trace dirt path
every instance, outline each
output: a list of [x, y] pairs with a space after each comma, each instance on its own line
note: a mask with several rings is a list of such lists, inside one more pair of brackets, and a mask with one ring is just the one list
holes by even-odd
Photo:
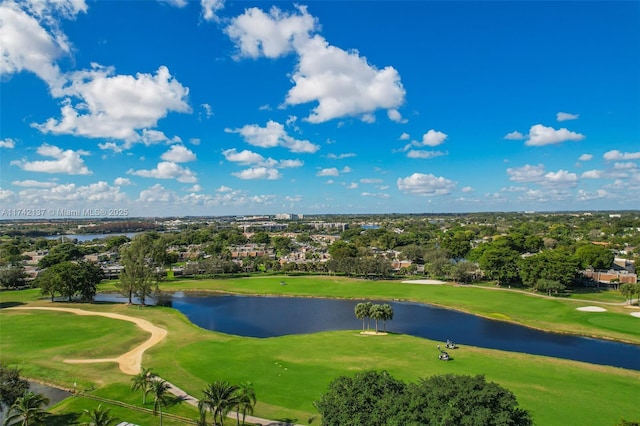
[[46, 310], [67, 312], [85, 316], [99, 316], [132, 322], [145, 331], [151, 333], [150, 338], [146, 341], [128, 352], [116, 358], [90, 359], [70, 360], [64, 360], [65, 363], [81, 364], [82, 363], [94, 363], [113, 362], [118, 363], [120, 369], [124, 374], [134, 375], [139, 373], [141, 369], [142, 356], [144, 352], [164, 339], [168, 331], [154, 325], [150, 322], [140, 318], [114, 313], [88, 311], [80, 309], [72, 308], [40, 307], [17, 307], [8, 309], [17, 310]]

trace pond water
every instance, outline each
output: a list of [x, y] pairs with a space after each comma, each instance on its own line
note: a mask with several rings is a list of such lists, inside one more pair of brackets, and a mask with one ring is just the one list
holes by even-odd
[[[387, 331], [445, 342], [449, 338], [461, 347], [465, 345], [554, 357], [631, 369], [640, 370], [640, 346], [609, 341], [544, 332], [513, 324], [483, 318], [460, 312], [417, 303], [372, 301], [375, 303], [389, 303], [394, 309], [394, 319], [387, 322]], [[294, 334], [303, 334], [334, 330], [357, 330], [362, 328], [362, 321], [355, 318], [354, 309], [359, 300], [225, 295], [200, 295], [177, 293], [172, 296], [172, 307], [183, 313], [195, 324], [206, 329], [236, 335], [263, 338]], [[104, 294], [99, 299], [108, 300]], [[370, 327], [376, 327], [373, 320]]]

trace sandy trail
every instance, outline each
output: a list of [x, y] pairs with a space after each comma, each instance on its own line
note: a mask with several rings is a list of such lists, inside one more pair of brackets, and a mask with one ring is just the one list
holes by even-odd
[[168, 331], [154, 325], [150, 322], [140, 318], [114, 313], [88, 311], [80, 309], [72, 308], [40, 307], [16, 307], [8, 309], [17, 310], [41, 310], [62, 311], [84, 316], [99, 316], [132, 322], [145, 331], [151, 333], [150, 338], [146, 341], [128, 352], [116, 358], [90, 359], [68, 360], [63, 362], [76, 364], [87, 363], [92, 363], [113, 362], [118, 363], [121, 371], [126, 374], [133, 375], [138, 374], [141, 369], [142, 356], [144, 352], [164, 339]]

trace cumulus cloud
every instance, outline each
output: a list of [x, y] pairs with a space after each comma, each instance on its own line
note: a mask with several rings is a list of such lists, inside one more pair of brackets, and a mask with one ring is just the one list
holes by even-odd
[[428, 159], [446, 155], [447, 154], [446, 152], [438, 151], [413, 150], [410, 150], [407, 154], [408, 159], [409, 158], [420, 159]]
[[322, 169], [316, 173], [316, 176], [339, 176], [339, 172], [337, 168], [333, 167], [334, 168], [326, 168]]
[[26, 171], [49, 173], [57, 173], [75, 175], [87, 175], [92, 173], [85, 164], [81, 156], [86, 156], [90, 154], [82, 150], [75, 151], [71, 150], [63, 150], [55, 146], [47, 144], [43, 144], [35, 151], [41, 156], [54, 158], [54, 160], [39, 160], [35, 161], [17, 160], [12, 161], [10, 165], [15, 165]]
[[402, 140], [409, 140], [410, 138], [410, 134], [408, 133], [404, 132], [400, 135], [399, 139]]
[[544, 126], [541, 124], [536, 124], [531, 127], [529, 132], [528, 139], [525, 144], [529, 146], [541, 146], [561, 143], [567, 141], [579, 141], [585, 138], [584, 135], [570, 131], [566, 128], [556, 129]]
[[279, 171], [275, 168], [261, 167], [253, 167], [231, 174], [237, 177], [244, 180], [251, 180], [258, 179], [275, 180], [280, 179], [281, 175]]
[[413, 173], [413, 174], [405, 178], [398, 178], [397, 183], [398, 190], [408, 194], [423, 196], [434, 196], [450, 194], [457, 184], [456, 182], [442, 177], [437, 177], [432, 174]]
[[201, 0], [202, 14], [203, 18], [207, 21], [212, 21], [219, 22], [219, 18], [216, 13], [224, 8], [225, 0]]
[[473, 191], [475, 190], [470, 186], [466, 186], [462, 188], [461, 187], [461, 191], [464, 193], [474, 192]]
[[387, 114], [388, 118], [393, 121], [399, 123], [405, 123], [409, 120], [404, 119], [399, 111], [395, 109], [388, 109]]
[[227, 149], [222, 152], [226, 160], [231, 162], [235, 162], [246, 165], [251, 164], [260, 163], [264, 161], [264, 157], [257, 153], [248, 150], [244, 150], [239, 152], [234, 148], [232, 149]]
[[525, 139], [525, 136], [521, 133], [517, 131], [513, 131], [505, 135], [504, 139], [511, 140], [521, 140]]
[[402, 117], [396, 109], [404, 103], [405, 92], [398, 73], [393, 67], [388, 66], [381, 70], [370, 64], [356, 51], [346, 51], [330, 44], [318, 34], [313, 34], [318, 28], [317, 20], [309, 14], [305, 6], [297, 6], [294, 12], [286, 13], [274, 6], [268, 13], [256, 8], [248, 9], [241, 15], [233, 19], [225, 31], [239, 49], [238, 57], [261, 57], [276, 58], [295, 51], [298, 61], [291, 78], [294, 84], [287, 94], [285, 100], [286, 105], [297, 105], [309, 103], [318, 103], [306, 120], [313, 123], [319, 123], [342, 117], [353, 116], [359, 117], [367, 122], [375, 121], [374, 111], [386, 108], [389, 119], [402, 122]]
[[178, 163], [190, 162], [196, 160], [196, 155], [190, 150], [183, 145], [172, 145], [168, 151], [162, 154], [161, 159], [171, 162]]
[[86, 207], [86, 202], [108, 204], [118, 203], [120, 205], [127, 201], [126, 194], [122, 193], [117, 186], [111, 186], [106, 182], [100, 181], [86, 185], [78, 185], [74, 183], [56, 184], [55, 186], [39, 187], [30, 187], [20, 191], [19, 194], [20, 201], [25, 205], [36, 205], [47, 206], [58, 208], [62, 205], [66, 208], [71, 208]]
[[245, 125], [241, 128], [235, 129], [224, 129], [228, 133], [237, 133], [241, 135], [245, 141], [251, 145], [263, 148], [283, 147], [294, 153], [314, 153], [318, 151], [320, 147], [306, 140], [298, 140], [288, 135], [283, 124], [270, 120], [264, 128], [256, 124]]
[[360, 183], [367, 184], [378, 184], [383, 182], [383, 180], [378, 178], [362, 178], [361, 180], [360, 178]]
[[583, 154], [577, 159], [580, 161], [590, 161], [593, 157], [593, 155], [591, 154]]
[[351, 153], [335, 154], [331, 153], [327, 155], [327, 158], [332, 159], [342, 159], [354, 157], [357, 155], [355, 153]]
[[199, 192], [203, 189], [201, 185], [197, 184], [194, 185], [188, 188], [185, 188], [185, 191], [188, 192]]
[[556, 172], [550, 172], [544, 175], [544, 179], [541, 184], [548, 187], [563, 188], [576, 187], [578, 179], [576, 173], [571, 173], [565, 170], [560, 170]]
[[63, 99], [60, 119], [50, 118], [45, 122], [33, 125], [44, 133], [65, 134], [95, 138], [108, 138], [127, 141], [127, 149], [134, 142], [152, 143], [169, 139], [163, 133], [150, 129], [157, 126], [157, 122], [171, 111], [190, 113], [191, 109], [187, 103], [188, 90], [172, 77], [166, 66], [159, 67], [155, 74], [115, 75], [113, 68], [94, 64], [92, 69], [69, 74], [69, 83], [57, 93]]
[[390, 197], [390, 195], [385, 193], [377, 193], [363, 192], [362, 191], [361, 196], [366, 197], [370, 197], [384, 199], [389, 199]]
[[579, 201], [589, 201], [599, 199], [606, 198], [608, 195], [607, 191], [603, 189], [599, 189], [594, 192], [588, 192], [584, 190], [578, 190], [577, 192], [576, 199]]
[[419, 142], [420, 145], [434, 147], [444, 143], [444, 142], [448, 136], [445, 133], [431, 129], [423, 135], [421, 143]]
[[118, 186], [128, 186], [133, 184], [129, 178], [119, 177], [114, 180], [114, 184]]
[[15, 146], [15, 142], [13, 139], [9, 138], [4, 138], [6, 139], [0, 140], [0, 148], [13, 149]]
[[131, 169], [126, 173], [129, 174], [150, 178], [163, 179], [175, 179], [179, 182], [186, 183], [193, 183], [197, 182], [196, 174], [187, 168], [184, 168], [174, 162], [168, 161], [164, 161], [157, 164], [156, 168], [149, 170], [144, 169], [135, 171]]
[[579, 118], [579, 114], [574, 114], [563, 112], [558, 112], [556, 116], [557, 121], [561, 122], [563, 121], [574, 120]]
[[507, 168], [507, 174], [511, 181], [520, 182], [539, 182], [544, 176], [544, 165], [540, 164], [536, 166], [527, 164], [525, 166], [517, 168]]
[[598, 179], [603, 177], [603, 172], [599, 170], [595, 170], [584, 171], [586, 172], [582, 173], [581, 178], [586, 179]]
[[610, 161], [633, 160], [640, 160], [640, 152], [634, 152], [624, 153], [618, 150], [612, 150], [607, 152], [603, 156], [605, 160]]
[[160, 184], [155, 184], [153, 186], [141, 191], [137, 200], [139, 202], [148, 203], [163, 202], [161, 203], [175, 202], [179, 200], [179, 198], [175, 192], [166, 189]]
[[45, 182], [33, 180], [25, 180], [21, 181], [14, 181], [13, 180], [12, 185], [16, 186], [25, 187], [50, 188], [55, 187], [59, 185], [58, 183], [54, 182]]

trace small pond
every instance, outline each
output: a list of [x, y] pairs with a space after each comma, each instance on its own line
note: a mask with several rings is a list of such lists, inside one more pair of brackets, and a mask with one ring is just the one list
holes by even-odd
[[[389, 303], [394, 309], [394, 319], [386, 323], [388, 331], [444, 342], [449, 339], [462, 346], [467, 345], [500, 350], [526, 353], [640, 370], [640, 346], [597, 339], [572, 336], [540, 331], [517, 325], [423, 304], [406, 302], [377, 302], [373, 303]], [[354, 307], [361, 300], [223, 295], [200, 295], [177, 293], [172, 296], [172, 307], [185, 314], [194, 324], [206, 329], [236, 335], [263, 338], [294, 334], [303, 334], [334, 330], [357, 330], [362, 328], [362, 321], [355, 318]], [[118, 300], [112, 296], [98, 295], [97, 300]], [[370, 327], [376, 327], [373, 320]], [[594, 315], [599, 313], [584, 313]]]

